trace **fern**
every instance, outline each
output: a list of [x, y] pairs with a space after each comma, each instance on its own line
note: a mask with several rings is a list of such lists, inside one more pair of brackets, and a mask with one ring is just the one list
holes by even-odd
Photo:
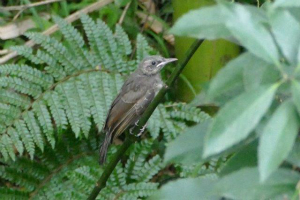
[[[137, 36], [136, 58], [129, 61], [132, 50], [131, 43], [127, 35], [120, 26], [116, 26], [114, 34], [102, 20], [93, 21], [90, 17], [83, 15], [81, 21], [88, 41], [86, 45], [79, 31], [59, 17], [54, 17], [68, 45], [64, 45], [55, 39], [36, 33], [26, 33], [26, 35], [41, 47], [37, 50], [19, 45], [12, 48], [28, 60], [23, 64], [9, 64], [0, 66], [0, 160], [3, 164], [0, 168], [0, 177], [7, 185], [0, 188], [1, 198], [32, 199], [85, 199], [103, 170], [99, 166], [97, 160], [99, 142], [92, 138], [98, 138], [93, 133], [102, 128], [106, 115], [111, 103], [123, 84], [124, 79], [123, 74], [127, 74], [134, 70], [143, 57], [156, 53], [141, 34]], [[127, 162], [119, 163], [110, 178], [105, 189], [99, 194], [99, 199], [135, 199], [147, 197], [157, 189], [158, 185], [150, 181], [164, 166], [160, 157], [152, 151], [153, 142], [161, 133], [163, 142], [172, 140], [186, 128], [186, 121], [200, 122], [208, 116], [198, 109], [179, 103], [175, 104], [167, 103], [157, 108], [150, 120], [148, 128], [151, 136], [141, 142], [132, 146], [128, 153]], [[109, 150], [108, 161], [116, 150], [116, 146], [112, 145]]]
[[[57, 143], [57, 147], [55, 151], [51, 147], [46, 146], [44, 152], [37, 150], [37, 159], [33, 161], [25, 157], [17, 158], [15, 162], [7, 161], [5, 166], [0, 166], [0, 178], [16, 186], [9, 188], [0, 188], [1, 194], [1, 198], [6, 198], [13, 194], [16, 194], [15, 198], [46, 199], [61, 199], [65, 198], [70, 199], [86, 199], [97, 179], [103, 171], [99, 166], [97, 160], [98, 146], [94, 136], [83, 141], [85, 142], [80, 142], [71, 135], [67, 137], [63, 137], [61, 141]], [[140, 197], [147, 197], [157, 190], [158, 184], [154, 183], [148, 182], [161, 168], [161, 164], [156, 162], [162, 159], [156, 156], [147, 161], [145, 160], [141, 162], [140, 170], [143, 172], [141, 178], [133, 180], [125, 180], [128, 175], [126, 169], [127, 163], [124, 168], [121, 163], [118, 164], [108, 182], [107, 187], [99, 194], [99, 199], [136, 199]], [[149, 145], [135, 144], [128, 154], [130, 158], [142, 151], [144, 152], [144, 159], [151, 151], [149, 148], [151, 141], [146, 141]], [[109, 158], [116, 149], [112, 146], [109, 153]], [[152, 169], [147, 174], [149, 167], [156, 169]]]
[[[101, 129], [111, 102], [123, 83], [123, 77], [118, 73], [108, 72], [113, 71], [128, 73], [132, 70], [132, 61], [127, 60], [132, 48], [127, 35], [120, 26], [116, 26], [116, 35], [111, 31], [105, 23], [100, 20], [96, 23], [84, 14], [81, 19], [89, 41], [90, 51], [88, 50], [80, 33], [73, 27], [59, 17], [54, 17], [67, 41], [74, 51], [70, 50], [57, 40], [37, 33], [26, 33], [28, 37], [38, 43], [42, 48], [36, 51], [27, 47], [13, 47], [17, 52], [29, 59], [32, 63], [44, 66], [44, 70], [39, 70], [27, 64], [10, 64], [0, 66], [0, 85], [1, 89], [0, 100], [0, 123], [1, 134], [8, 143], [0, 150], [5, 159], [16, 157], [11, 150], [14, 144], [18, 144], [18, 152], [22, 154], [23, 150], [20, 144], [20, 140], [32, 159], [37, 145], [42, 151], [46, 144], [45, 139], [54, 147], [56, 134], [62, 132], [70, 127], [77, 137], [88, 137], [92, 124], [92, 118], [98, 129]], [[156, 138], [162, 129], [168, 141], [174, 138], [185, 126], [184, 120], [199, 122], [202, 112], [194, 108], [189, 108], [182, 104], [175, 111], [169, 112], [161, 105], [153, 116], [161, 120], [150, 120], [149, 127], [152, 137]], [[135, 63], [139, 62], [144, 56], [151, 54], [152, 49], [142, 35], [137, 36], [137, 50]], [[97, 59], [102, 65], [102, 72], [95, 69]], [[19, 141], [15, 134], [10, 135], [16, 131], [19, 135]]]

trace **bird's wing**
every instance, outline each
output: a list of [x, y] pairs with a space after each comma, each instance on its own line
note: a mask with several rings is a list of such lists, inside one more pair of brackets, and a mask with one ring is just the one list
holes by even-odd
[[144, 111], [154, 98], [155, 94], [154, 90], [152, 88], [150, 84], [150, 86], [143, 84], [143, 80], [137, 80], [139, 79], [134, 80], [128, 79], [130, 80], [126, 81], [119, 94], [113, 102], [108, 115], [104, 129], [108, 134], [112, 134], [111, 137], [116, 137], [122, 133], [129, 126], [136, 122]]

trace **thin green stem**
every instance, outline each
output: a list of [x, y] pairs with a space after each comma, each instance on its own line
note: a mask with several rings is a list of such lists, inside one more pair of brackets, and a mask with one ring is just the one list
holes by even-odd
[[[144, 113], [139, 121], [138, 126], [135, 127], [133, 131], [134, 134], [138, 134], [140, 132], [140, 128], [144, 126], [160, 102], [161, 102], [169, 87], [174, 84], [175, 80], [179, 77], [180, 74], [191, 58], [200, 45], [202, 44], [203, 40], [196, 40], [189, 49], [184, 60], [179, 65], [178, 63], [176, 67], [169, 78], [166, 83], [166, 86], [161, 89]], [[115, 168], [117, 164], [122, 157], [131, 145], [132, 144], [137, 140], [137, 138], [129, 137], [129, 135], [127, 135], [125, 141], [114, 155], [108, 164], [105, 168], [105, 169], [88, 198], [88, 200], [95, 200], [101, 190], [106, 186], [106, 183], [109, 177]]]

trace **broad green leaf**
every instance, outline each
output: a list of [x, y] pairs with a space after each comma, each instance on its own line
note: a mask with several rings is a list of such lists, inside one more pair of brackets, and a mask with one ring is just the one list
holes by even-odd
[[288, 10], [291, 15], [300, 23], [300, 15], [299, 8], [295, 7], [292, 7], [285, 10]]
[[169, 31], [177, 35], [183, 36], [187, 36], [204, 39], [212, 39], [210, 40], [221, 38], [228, 38], [232, 35], [226, 27], [225, 23], [228, 18], [218, 5], [214, 5], [216, 6], [207, 7], [190, 12], [181, 17], [175, 24], [174, 27]]
[[257, 168], [246, 168], [232, 173], [219, 179], [216, 177], [212, 177], [208, 176], [200, 178], [192, 178], [182, 179], [170, 182], [165, 185], [154, 195], [148, 198], [152, 200], [157, 199], [175, 200], [190, 199], [213, 200], [218, 200], [223, 198], [230, 199], [257, 200], [278, 198], [281, 199], [284, 197], [288, 198], [292, 196], [295, 189], [296, 185], [300, 178], [299, 173], [290, 170], [280, 169], [275, 173], [264, 183], [259, 183], [259, 173]]
[[274, 83], [280, 79], [280, 74], [275, 66], [271, 64], [266, 62], [250, 53], [245, 53], [247, 54], [247, 58], [244, 63], [243, 80], [244, 86], [246, 91], [253, 90], [261, 86], [262, 85], [266, 85]]
[[259, 178], [259, 173], [257, 168], [244, 168], [243, 170], [237, 171], [226, 176], [216, 183], [213, 189], [214, 193], [229, 199], [257, 200], [264, 199], [272, 199], [275, 197], [281, 196], [280, 200], [285, 196], [290, 198], [295, 190], [296, 185], [300, 178], [299, 173], [292, 171], [281, 169], [277, 170], [265, 183], [260, 183]]
[[276, 0], [274, 4], [275, 7], [300, 7], [300, 1], [298, 0]]
[[259, 157], [259, 168], [261, 180], [265, 180], [275, 171], [288, 155], [292, 148], [297, 135], [298, 129], [298, 117], [294, 106], [291, 101], [287, 101], [282, 104], [279, 107], [275, 112], [267, 124], [259, 141], [259, 149], [258, 153]]
[[251, 54], [247, 53], [243, 54], [237, 58], [231, 61], [223, 68], [219, 71], [210, 84], [207, 93], [207, 98], [212, 101], [220, 99], [224, 102], [224, 97], [228, 97], [226, 96], [228, 95], [230, 99], [233, 96], [228, 94], [236, 93], [240, 93], [243, 89], [243, 66], [248, 63], [249, 63], [251, 58]]
[[210, 194], [212, 193], [212, 189], [214, 185], [217, 181], [217, 178], [208, 177], [204, 177], [202, 178], [193, 178], [181, 179], [176, 181], [170, 182], [162, 187], [157, 193], [149, 198], [151, 200], [158, 200], [156, 199], [165, 200], [180, 200], [187, 199], [187, 197], [192, 200], [193, 199], [195, 200], [201, 198], [201, 200], [216, 200], [220, 199], [220, 196]]
[[253, 167], [257, 165], [257, 148], [258, 144], [257, 140], [249, 144], [242, 149], [231, 157], [222, 168], [220, 172], [220, 176], [223, 176], [239, 170], [246, 167]]
[[265, 26], [260, 22], [256, 20], [252, 14], [246, 7], [239, 4], [234, 5], [229, 3], [222, 3], [222, 7], [227, 10], [228, 14], [230, 14], [230, 18], [226, 22], [226, 27], [230, 30], [234, 37], [238, 40], [240, 44], [248, 49], [252, 53], [266, 61], [272, 63], [279, 64], [279, 55], [274, 41], [273, 40], [272, 36]]
[[292, 82], [291, 90], [292, 94], [292, 98], [295, 105], [297, 109], [299, 115], [300, 113], [300, 83], [298, 81], [294, 80]]
[[297, 141], [297, 143], [296, 141], [292, 150], [287, 158], [287, 161], [292, 164], [295, 165], [300, 168], [300, 140]]
[[204, 137], [211, 122], [210, 120], [203, 123], [197, 125], [187, 130], [186, 133], [182, 134], [179, 136], [173, 141], [168, 144], [166, 150], [165, 157], [164, 155], [165, 162], [170, 162], [183, 163], [188, 164], [198, 162], [201, 160], [203, 151], [203, 145]]
[[300, 44], [300, 24], [288, 11], [284, 10], [274, 10], [271, 15], [270, 17], [270, 21], [272, 29], [272, 31], [278, 44], [281, 49], [282, 52], [289, 62], [293, 64], [297, 64], [297, 57]]
[[272, 101], [278, 85], [276, 84], [271, 86], [265, 87], [261, 87], [253, 91], [249, 91], [242, 94], [225, 105], [219, 112], [213, 122], [211, 128], [206, 136], [205, 140], [204, 149], [204, 156], [207, 157], [221, 152], [231, 147], [246, 138], [256, 126], [259, 122], [268, 109]]

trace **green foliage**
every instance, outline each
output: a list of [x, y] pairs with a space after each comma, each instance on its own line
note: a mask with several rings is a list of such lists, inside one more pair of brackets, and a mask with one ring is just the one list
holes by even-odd
[[154, 198], [181, 199], [187, 196], [192, 197], [200, 196], [204, 199], [218, 199], [222, 197], [226, 199], [267, 199], [298, 198], [299, 192], [296, 186], [299, 181], [299, 145], [296, 141], [299, 135], [299, 94], [300, 42], [299, 38], [300, 30], [300, 21], [296, 14], [300, 12], [299, 3], [293, 0], [285, 1], [278, 0], [273, 3], [267, 2], [260, 8], [226, 1], [218, 0], [216, 5], [193, 11], [180, 18], [171, 31], [177, 35], [194, 37], [200, 39], [216, 39], [223, 38], [234, 42], [245, 48], [245, 52], [237, 58], [228, 63], [209, 84], [208, 88], [202, 96], [202, 102], [219, 104], [220, 109], [209, 125], [200, 124], [187, 130], [173, 141], [168, 144], [164, 158], [166, 162], [180, 165], [184, 164], [186, 168], [190, 167], [193, 172], [193, 167], [212, 159], [224, 157], [227, 161], [214, 171], [218, 174], [218, 179], [196, 178], [189, 178], [200, 176], [200, 173], [178, 181], [169, 183], [162, 187]]
[[[111, 103], [123, 84], [124, 76], [135, 70], [139, 62], [146, 56], [156, 52], [142, 35], [137, 35], [136, 59], [130, 60], [133, 48], [131, 42], [121, 26], [116, 25], [115, 34], [102, 20], [95, 21], [83, 14], [81, 20], [88, 44], [80, 32], [72, 26], [57, 16], [52, 17], [58, 25], [64, 37], [64, 43], [39, 33], [31, 32], [25, 34], [41, 47], [34, 49], [23, 46], [16, 46], [12, 48], [28, 60], [23, 64], [9, 64], [0, 66], [0, 84], [1, 88], [0, 101], [0, 143], [1, 163], [0, 175], [1, 179], [7, 185], [1, 185], [1, 198], [26, 199], [86, 199], [104, 169], [98, 165], [98, 153], [99, 143], [95, 139], [99, 139], [100, 135], [94, 135], [102, 128], [106, 115]], [[157, 190], [158, 183], [150, 182], [158, 172], [165, 167], [160, 156], [155, 154], [152, 147], [154, 141], [161, 134], [163, 142], [173, 140], [187, 127], [187, 123], [200, 123], [209, 117], [199, 109], [182, 103], [165, 103], [158, 107], [149, 122], [148, 129], [150, 133], [147, 139], [133, 146], [128, 153], [128, 160], [117, 165], [106, 186], [97, 198], [102, 199], [134, 199], [145, 198]], [[109, 151], [108, 161], [117, 148], [113, 144]]]
[[[188, 196], [193, 199], [197, 199], [200, 195], [202, 199], [218, 199], [222, 198], [231, 199], [244, 199], [248, 200], [267, 199], [281, 199], [285, 196], [292, 196], [294, 191], [294, 186], [298, 181], [300, 177], [296, 172], [293, 172], [282, 169], [278, 170], [278, 172], [273, 174], [267, 182], [263, 183], [259, 183], [259, 174], [257, 168], [246, 168], [220, 178], [219, 177], [211, 176], [183, 179], [175, 181], [162, 187], [162, 189], [149, 199], [183, 199]], [[281, 179], [285, 176], [285, 180]]]
[[[17, 158], [15, 162], [9, 161], [2, 163], [4, 164], [0, 169], [0, 177], [7, 182], [19, 186], [14, 188], [0, 188], [1, 194], [1, 199], [6, 199], [11, 196], [15, 199], [45, 199], [85, 199], [91, 191], [97, 179], [103, 171], [99, 166], [97, 161], [98, 153], [98, 145], [95, 139], [95, 135], [89, 138], [79, 141], [71, 134], [62, 138], [56, 145], [55, 151], [49, 146], [45, 146], [44, 153], [37, 149], [35, 161], [25, 157]], [[98, 199], [136, 199], [140, 197], [147, 197], [157, 190], [158, 183], [148, 182], [158, 171], [162, 169], [161, 158], [157, 155], [149, 159], [148, 155], [152, 152], [150, 139], [139, 144], [135, 144], [128, 153], [131, 159], [135, 156], [140, 154], [140, 160], [134, 165], [139, 165], [138, 171], [131, 171], [127, 169], [133, 161], [129, 159], [125, 165], [119, 163], [109, 180], [106, 188], [99, 194]], [[109, 158], [116, 150], [115, 146], [109, 150]]]

